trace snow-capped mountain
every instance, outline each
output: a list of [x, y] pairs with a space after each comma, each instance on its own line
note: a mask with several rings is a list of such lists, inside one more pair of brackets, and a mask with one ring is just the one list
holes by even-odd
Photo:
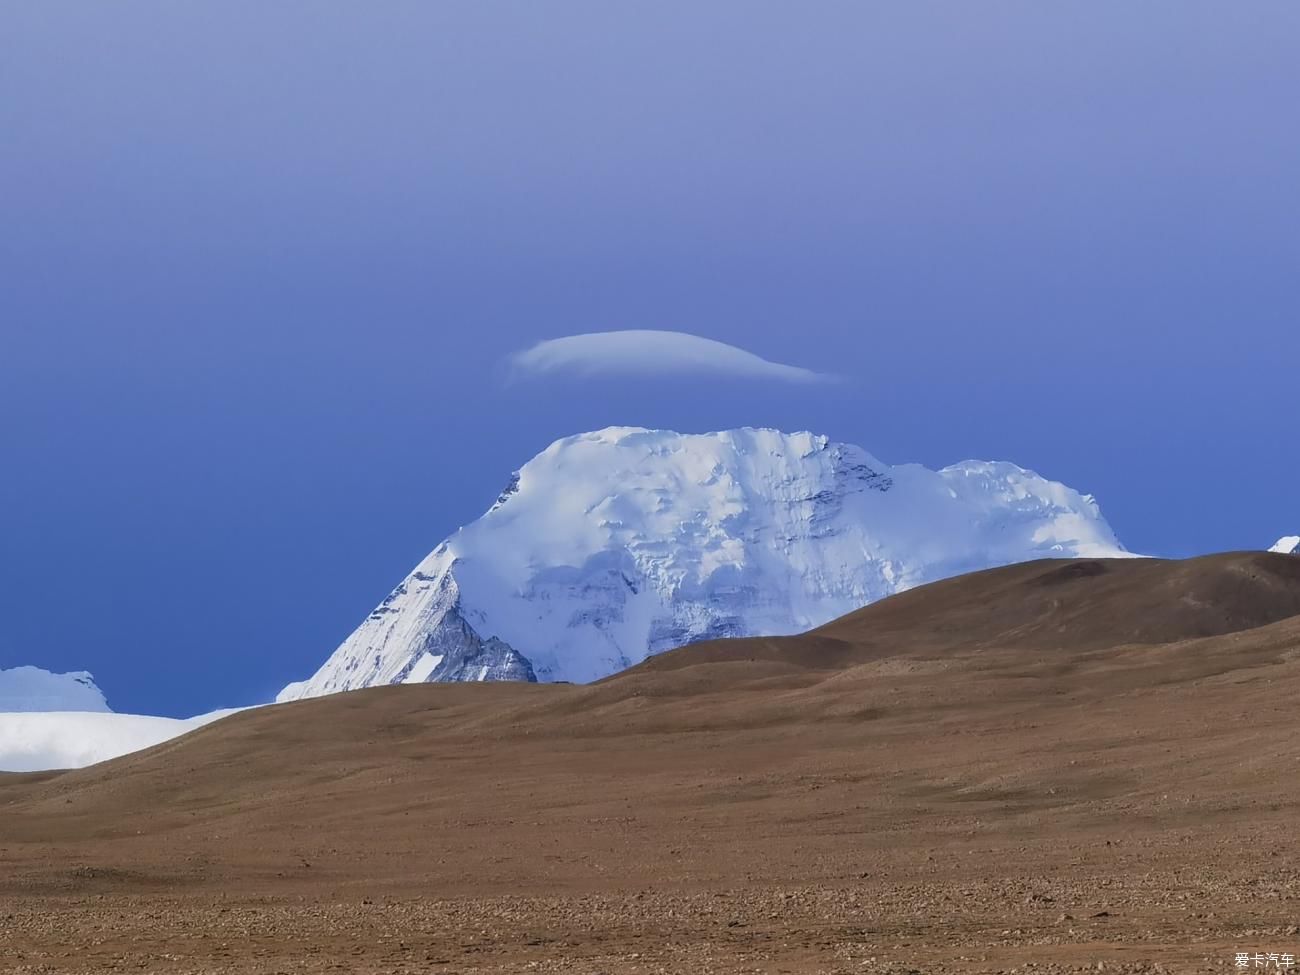
[[1294, 536], [1285, 536], [1278, 540], [1269, 550], [1271, 552], [1286, 554], [1296, 554], [1300, 555], [1300, 536], [1292, 535]]
[[86, 672], [55, 673], [32, 666], [20, 666], [13, 668], [0, 670], [0, 712], [33, 712], [56, 711], [104, 712], [110, 711], [104, 695], [94, 683], [92, 675]]
[[811, 434], [748, 429], [696, 435], [632, 428], [612, 428], [559, 440], [519, 469], [490, 510], [436, 547], [308, 680], [286, 686], [278, 701], [390, 683], [508, 679], [586, 682], [614, 673], [655, 653], [703, 638], [801, 632], [894, 592], [961, 572], [1040, 557], [1110, 557], [1127, 555], [1090, 497], [1009, 463], [965, 462], [935, 471], [914, 464], [889, 466], [861, 449]]

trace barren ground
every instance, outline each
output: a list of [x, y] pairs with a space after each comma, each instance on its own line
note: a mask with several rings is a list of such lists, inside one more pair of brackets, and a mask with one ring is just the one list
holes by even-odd
[[656, 973], [758, 972], [1233, 971], [1236, 951], [1300, 955], [1300, 875], [1296, 838], [1300, 790], [1300, 560], [1252, 553], [1173, 563], [1040, 563], [966, 577], [892, 598], [806, 636], [685, 647], [595, 686], [435, 685], [379, 689], [245, 712], [154, 749], [81, 771], [0, 776], [0, 972], [491, 972]]

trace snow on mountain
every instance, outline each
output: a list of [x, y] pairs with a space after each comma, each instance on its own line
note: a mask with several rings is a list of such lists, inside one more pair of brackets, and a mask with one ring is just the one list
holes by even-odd
[[1127, 555], [1091, 498], [1009, 463], [965, 462], [935, 471], [914, 464], [889, 466], [857, 447], [813, 435], [752, 428], [696, 435], [633, 428], [610, 428], [559, 440], [522, 467], [487, 513], [440, 544], [366, 619], [310, 679], [286, 686], [277, 701], [400, 682], [509, 679], [586, 682], [611, 674], [660, 651], [702, 638], [800, 632], [895, 592], [961, 572], [1040, 557], [1110, 557]]
[[187, 719], [183, 719], [105, 712], [65, 711], [0, 713], [0, 771], [14, 772], [78, 768], [147, 748], [179, 736], [234, 712], [240, 709], [226, 709]]
[[104, 696], [93, 680], [92, 675], [86, 672], [73, 672], [58, 674], [32, 666], [20, 666], [13, 668], [0, 670], [0, 712], [67, 711], [106, 712], [110, 711]]
[[1285, 536], [1277, 541], [1269, 550], [1271, 552], [1286, 554], [1300, 554], [1300, 536]]
[[225, 709], [187, 719], [113, 713], [89, 672], [74, 672], [57, 674], [30, 665], [0, 670], [0, 771], [30, 771], [81, 767], [152, 746], [178, 736], [240, 709]]

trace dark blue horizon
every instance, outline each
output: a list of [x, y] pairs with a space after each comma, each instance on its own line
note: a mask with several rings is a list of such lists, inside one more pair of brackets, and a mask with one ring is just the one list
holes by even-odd
[[[661, 3], [647, 9], [567, 1], [544, 5], [506, 3], [9, 5], [0, 16], [0, 443], [4, 544], [0, 568], [0, 664], [92, 671], [114, 710], [182, 716], [262, 699], [311, 672], [422, 555], [490, 504], [511, 472], [553, 439], [613, 423], [701, 431], [746, 425], [815, 430], [896, 463], [1005, 458], [1093, 495], [1128, 548], [1167, 557], [1264, 546], [1299, 529], [1300, 453], [1293, 447], [1300, 243], [1298, 6], [1165, 2], [1137, 5]], [[501, 382], [503, 358], [546, 337], [634, 328], [679, 330], [735, 344], [766, 358], [844, 376], [830, 386], [680, 378]]]

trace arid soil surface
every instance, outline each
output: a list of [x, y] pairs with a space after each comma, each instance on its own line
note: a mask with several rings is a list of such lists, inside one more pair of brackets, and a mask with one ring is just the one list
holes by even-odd
[[327, 973], [564, 973], [1234, 971], [1237, 951], [1273, 971], [1300, 952], [1300, 558], [1250, 553], [1186, 561], [1046, 562], [975, 574], [893, 597], [803, 637], [718, 642], [679, 649], [597, 685], [430, 685], [378, 689], [244, 712], [162, 746], [82, 771], [0, 776], [0, 972]]

